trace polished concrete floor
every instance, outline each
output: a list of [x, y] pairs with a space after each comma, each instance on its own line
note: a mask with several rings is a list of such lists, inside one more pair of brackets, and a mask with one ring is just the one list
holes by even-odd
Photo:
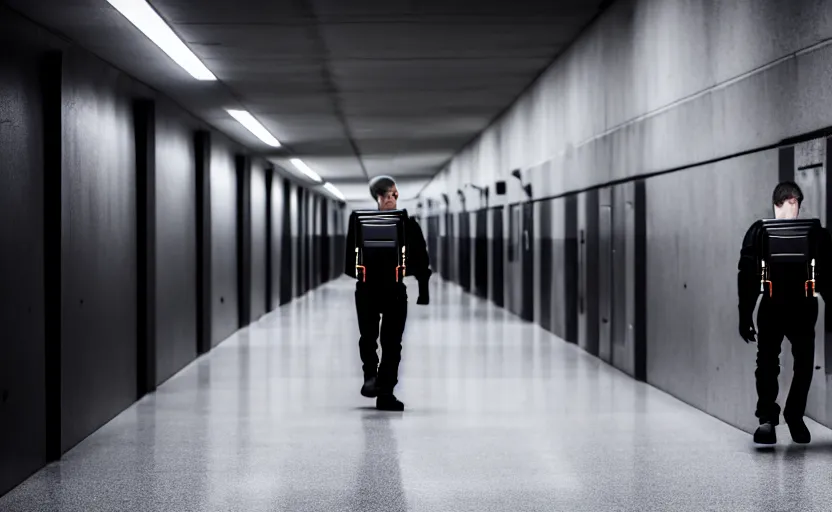
[[774, 450], [756, 451], [749, 435], [630, 378], [547, 333], [435, 278], [431, 306], [417, 306], [413, 282], [398, 394], [408, 407], [404, 413], [378, 413], [372, 400], [360, 397], [361, 375], [351, 281], [345, 279], [327, 285], [282, 308], [221, 344], [69, 452], [61, 462], [49, 466], [0, 500], [1, 511], [402, 511], [726, 511], [831, 510], [832, 433], [811, 422], [815, 442], [807, 447], [791, 445], [786, 428], [779, 429], [780, 443]]

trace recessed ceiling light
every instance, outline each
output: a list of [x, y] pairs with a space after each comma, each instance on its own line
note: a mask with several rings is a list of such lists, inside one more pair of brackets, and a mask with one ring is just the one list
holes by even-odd
[[252, 116], [249, 112], [242, 110], [227, 110], [229, 114], [263, 142], [273, 147], [280, 147], [281, 145], [279, 141], [267, 131], [265, 127]]
[[106, 0], [117, 10], [178, 64], [194, 77], [199, 80], [217, 80], [214, 75], [181, 40], [148, 3], [144, 0]]
[[332, 183], [327, 182], [324, 184], [324, 188], [343, 201], [345, 201], [345, 197], [344, 196]]
[[321, 182], [322, 180], [319, 175], [309, 168], [304, 162], [297, 158], [292, 158], [291, 162], [296, 168], [302, 172], [307, 176], [313, 180], [317, 182]]

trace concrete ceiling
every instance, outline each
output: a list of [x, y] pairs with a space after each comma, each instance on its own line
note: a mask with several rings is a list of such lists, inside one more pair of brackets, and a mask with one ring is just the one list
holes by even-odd
[[[220, 130], [292, 172], [288, 157], [300, 157], [325, 180], [337, 185], [350, 201], [367, 199], [367, 177], [387, 173], [401, 180], [402, 198], [414, 197], [448, 159], [479, 133], [529, 85], [599, 12], [604, 0], [516, 0], [499, 2], [423, 0], [153, 0], [149, 2], [216, 76], [219, 82], [196, 82], [104, 0], [6, 0], [7, 5], [59, 33], [162, 92]], [[225, 108], [246, 108], [285, 145], [277, 151], [263, 144], [228, 115]]]

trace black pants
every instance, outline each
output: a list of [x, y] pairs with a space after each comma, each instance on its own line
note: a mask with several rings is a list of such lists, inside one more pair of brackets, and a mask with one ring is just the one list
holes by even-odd
[[764, 298], [758, 312], [758, 343], [757, 368], [755, 373], [758, 398], [756, 414], [761, 423], [768, 422], [779, 424], [780, 408], [776, 401], [778, 396], [778, 378], [780, 370], [779, 357], [784, 336], [789, 339], [794, 360], [794, 375], [783, 414], [787, 423], [793, 419], [801, 419], [804, 415], [814, 370], [814, 356], [815, 328], [818, 312], [817, 298], [798, 297], [792, 300], [777, 302]]
[[[383, 287], [373, 287], [357, 282], [355, 300], [360, 333], [359, 348], [365, 377], [377, 376], [378, 395], [390, 395], [398, 381], [398, 369], [401, 358], [402, 338], [407, 316], [407, 297], [405, 285], [401, 284]], [[382, 356], [380, 365], [377, 353], [377, 340], [380, 336]], [[381, 326], [378, 324], [381, 316]]]

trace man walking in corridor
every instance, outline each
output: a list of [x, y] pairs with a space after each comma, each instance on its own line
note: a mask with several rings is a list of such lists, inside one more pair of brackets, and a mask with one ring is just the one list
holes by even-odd
[[[363, 365], [364, 381], [360, 394], [367, 397], [377, 397], [377, 408], [382, 410], [402, 411], [405, 405], [392, 394], [398, 380], [398, 369], [401, 357], [403, 334], [407, 318], [407, 297], [406, 288], [403, 281], [373, 284], [358, 280], [356, 284], [355, 303], [360, 333], [359, 348]], [[429, 304], [429, 291], [428, 284], [431, 273], [426, 243], [421, 229], [415, 219], [408, 216], [405, 225], [407, 245], [407, 274], [415, 276], [419, 284], [419, 293], [417, 304], [424, 305]], [[370, 181], [370, 192], [381, 211], [397, 210], [398, 191], [394, 179], [388, 176], [379, 176]], [[352, 277], [356, 277], [356, 263], [355, 259], [356, 241], [354, 227], [355, 211], [350, 217], [346, 243], [345, 272]], [[377, 353], [379, 335], [382, 352], [382, 359], [380, 365]], [[381, 317], [381, 328], [378, 323]]]
[[[818, 302], [811, 288], [812, 268], [808, 263], [780, 263], [766, 268], [762, 262], [764, 221], [758, 220], [748, 229], [743, 240], [738, 268], [739, 326], [740, 336], [747, 342], [758, 341], [755, 377], [758, 400], [755, 414], [761, 423], [754, 434], [754, 442], [761, 444], [776, 444], [775, 426], [779, 424], [780, 408], [777, 403], [781, 345], [784, 337], [788, 337], [794, 359], [794, 376], [783, 413], [793, 440], [798, 443], [810, 443], [811, 435], [803, 420], [814, 369], [815, 328], [818, 312]], [[773, 192], [772, 201], [776, 219], [797, 219], [803, 199], [803, 194], [797, 183], [786, 181], [777, 185]], [[816, 268], [817, 284], [815, 291], [823, 292], [827, 273], [832, 270], [828, 264], [832, 240], [827, 229], [818, 227], [809, 230], [805, 242], [806, 248], [816, 243], [818, 256]], [[764, 291], [757, 318], [760, 339], [755, 339], [753, 312], [762, 287]]]

